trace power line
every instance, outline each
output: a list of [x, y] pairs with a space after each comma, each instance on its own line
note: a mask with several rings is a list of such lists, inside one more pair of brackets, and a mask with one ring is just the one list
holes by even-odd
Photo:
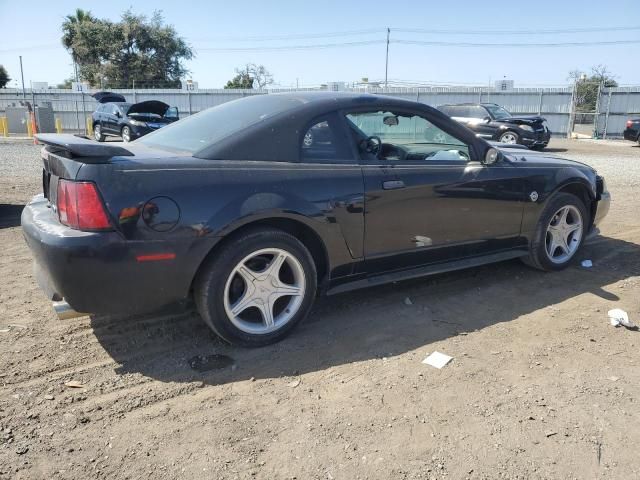
[[629, 31], [640, 30], [640, 26], [624, 26], [620, 27], [601, 27], [579, 28], [556, 29], [508, 30], [466, 30], [444, 29], [428, 29], [406, 28], [391, 28], [393, 32], [412, 33], [444, 34], [467, 35], [489, 35], [493, 36], [500, 35], [535, 35], [558, 34], [583, 33], [608, 32]]
[[236, 42], [253, 41], [283, 40], [302, 39], [327, 38], [366, 35], [377, 33], [382, 33], [386, 32], [386, 29], [379, 28], [372, 28], [370, 29], [355, 30], [335, 32], [296, 34], [268, 35], [260, 36], [230, 36], [189, 38], [189, 40], [196, 42], [205, 42], [232, 41]]
[[640, 44], [640, 40], [625, 40], [603, 41], [567, 42], [541, 43], [486, 43], [464, 42], [445, 42], [433, 41], [405, 40], [400, 39], [396, 40], [392, 40], [391, 43], [405, 44], [410, 45], [440, 46], [459, 47], [473, 47], [496, 48], [508, 48], [512, 47], [523, 48], [536, 48], [559, 47], [580, 47], [602, 45], [617, 45]]
[[386, 43], [386, 40], [381, 39], [379, 40], [372, 40], [334, 43], [299, 45], [271, 46], [257, 47], [198, 47], [196, 51], [228, 52], [249, 51], [280, 51], [299, 50], [320, 49], [333, 48], [350, 47]]

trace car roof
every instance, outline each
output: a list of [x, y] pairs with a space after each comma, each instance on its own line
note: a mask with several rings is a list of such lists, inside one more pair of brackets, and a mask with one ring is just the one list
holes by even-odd
[[[201, 158], [218, 159], [267, 160], [281, 157], [286, 161], [297, 161], [299, 153], [299, 141], [311, 122], [341, 110], [369, 108], [378, 108], [419, 111], [429, 112], [444, 122], [450, 122], [449, 118], [438, 110], [425, 104], [406, 99], [366, 93], [350, 92], [325, 92], [309, 92], [273, 93], [267, 94], [273, 109], [273, 100], [281, 100], [284, 108], [280, 109], [280, 113], [230, 135], [204, 148], [196, 154]], [[458, 135], [464, 137], [472, 133], [456, 122], [451, 128], [459, 131]], [[259, 109], [260, 99], [263, 94], [236, 101], [254, 101]]]

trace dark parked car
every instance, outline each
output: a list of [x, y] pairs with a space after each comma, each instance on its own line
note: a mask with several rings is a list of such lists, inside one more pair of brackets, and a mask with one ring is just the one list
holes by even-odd
[[[253, 96], [216, 106], [126, 145], [102, 144], [69, 135], [41, 134], [44, 193], [36, 196], [23, 210], [21, 226], [34, 256], [40, 285], [66, 314], [143, 312], [192, 296], [204, 321], [225, 340], [244, 345], [262, 345], [281, 339], [307, 314], [318, 292], [329, 294], [518, 257], [541, 270], [558, 270], [568, 266], [586, 237], [608, 212], [610, 198], [603, 179], [589, 165], [516, 148], [500, 151], [436, 109], [415, 102], [382, 96], [315, 92]], [[322, 128], [323, 141], [308, 143], [307, 133]], [[425, 141], [426, 131], [438, 130], [441, 141]]]
[[482, 138], [508, 144], [520, 144], [536, 150], [542, 150], [547, 146], [550, 140], [551, 134], [546, 124], [546, 119], [539, 116], [514, 116], [498, 104], [486, 103], [477, 104], [471, 103], [452, 105], [440, 105], [438, 109], [469, 128]]
[[109, 92], [98, 92], [92, 96], [101, 103], [92, 116], [93, 132], [95, 140], [102, 142], [108, 136], [120, 136], [124, 142], [129, 142], [178, 120], [178, 111], [176, 107], [171, 107], [166, 103], [155, 100], [141, 102], [133, 104], [127, 103], [125, 98], [121, 95]]
[[625, 129], [623, 135], [624, 139], [640, 143], [640, 118], [633, 118], [628, 120], [627, 120]]

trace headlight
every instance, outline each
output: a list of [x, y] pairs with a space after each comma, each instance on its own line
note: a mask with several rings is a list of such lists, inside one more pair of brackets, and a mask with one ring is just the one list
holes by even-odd
[[532, 126], [523, 124], [519, 125], [520, 129], [527, 131], [532, 132], [534, 131]]
[[131, 125], [138, 126], [146, 126], [146, 124], [145, 122], [133, 119], [130, 119], [129, 122]]

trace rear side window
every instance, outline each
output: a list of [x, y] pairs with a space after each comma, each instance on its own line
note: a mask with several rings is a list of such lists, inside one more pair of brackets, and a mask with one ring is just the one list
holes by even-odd
[[312, 121], [310, 126], [305, 130], [301, 140], [300, 151], [300, 159], [304, 162], [337, 162], [352, 161], [353, 157], [346, 141], [340, 133], [338, 121], [334, 116], [323, 116]]

